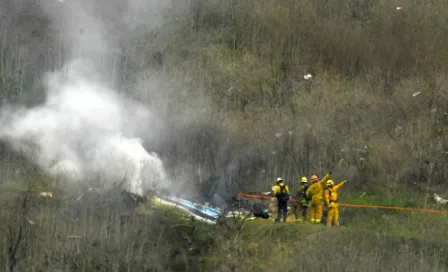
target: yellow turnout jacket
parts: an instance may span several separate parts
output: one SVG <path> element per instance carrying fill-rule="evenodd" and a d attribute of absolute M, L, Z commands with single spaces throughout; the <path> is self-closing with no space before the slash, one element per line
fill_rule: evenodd
<path fill-rule="evenodd" d="M 275 186 L 273 191 L 274 195 L 275 196 L 276 196 L 280 193 L 281 189 L 281 187 L 279 187 L 285 185 L 285 190 L 289 195 L 289 187 L 282 182 L 282 183 L 279 184 Z"/>
<path fill-rule="evenodd" d="M 335 186 L 334 184 L 333 188 L 329 187 L 325 190 L 325 202 L 327 206 L 329 206 L 331 202 L 337 202 L 338 198 L 338 192 L 341 187 L 346 183 L 344 181 Z M 331 191 L 331 195 L 330 193 Z"/>
<path fill-rule="evenodd" d="M 313 201 L 318 200 L 322 200 L 323 198 L 323 193 L 324 183 L 330 178 L 330 174 L 326 174 L 323 178 L 323 179 L 318 182 L 313 183 L 308 189 L 306 193 L 307 198 L 311 199 Z"/>

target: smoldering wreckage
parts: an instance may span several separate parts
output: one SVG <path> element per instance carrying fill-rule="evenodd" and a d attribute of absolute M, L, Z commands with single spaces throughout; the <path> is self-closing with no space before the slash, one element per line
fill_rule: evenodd
<path fill-rule="evenodd" d="M 206 202 L 202 204 L 178 197 L 165 192 L 155 191 L 150 191 L 144 196 L 119 188 L 105 190 L 89 187 L 84 191 L 65 199 L 67 203 L 66 207 L 72 215 L 77 216 L 81 211 L 82 207 L 93 200 L 95 203 L 96 210 L 113 208 L 120 213 L 126 213 L 142 205 L 156 209 L 172 209 L 178 212 L 180 217 L 186 217 L 209 224 L 217 224 L 221 219 L 230 218 L 237 218 L 241 220 L 253 220 L 257 218 L 261 218 L 266 219 L 270 218 L 270 210 L 273 214 L 276 207 L 272 201 L 269 203 L 263 203 L 266 201 L 251 201 L 238 196 L 232 197 L 225 201 L 221 201 L 219 207 L 213 206 Z M 58 196 L 53 192 L 40 192 L 40 197 L 45 198 L 57 198 Z M 216 194 L 214 196 L 223 199 L 225 198 Z M 273 194 L 270 192 L 262 194 L 271 195 Z"/>

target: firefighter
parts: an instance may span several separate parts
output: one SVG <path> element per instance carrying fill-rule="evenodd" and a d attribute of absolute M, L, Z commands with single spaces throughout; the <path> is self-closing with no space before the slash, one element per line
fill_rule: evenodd
<path fill-rule="evenodd" d="M 322 215 L 323 211 L 323 190 L 324 184 L 330 177 L 332 171 L 325 175 L 323 179 L 319 181 L 316 175 L 311 176 L 312 185 L 307 189 L 306 194 L 306 198 L 311 199 L 310 212 L 310 223 L 317 224 L 321 222 Z"/>
<path fill-rule="evenodd" d="M 339 208 L 338 199 L 338 193 L 339 189 L 348 181 L 343 181 L 337 185 L 334 185 L 334 184 L 333 180 L 328 180 L 326 183 L 327 188 L 325 191 L 325 203 L 328 208 L 327 217 L 327 226 L 331 227 L 333 223 L 333 219 L 334 220 L 334 224 L 335 226 L 339 226 L 339 215 L 338 206 Z"/>
<path fill-rule="evenodd" d="M 282 178 L 277 178 L 277 184 L 274 188 L 274 195 L 277 199 L 278 211 L 277 217 L 274 222 L 279 222 L 281 218 L 282 214 L 283 216 L 283 222 L 286 222 L 287 214 L 287 206 L 289 198 L 290 198 L 289 193 L 289 189 L 287 185 L 284 182 Z"/>
<path fill-rule="evenodd" d="M 294 211 L 296 222 L 298 222 L 302 221 L 299 217 L 299 211 L 301 211 L 302 212 L 303 221 L 307 220 L 307 212 L 309 204 L 309 200 L 306 196 L 306 192 L 308 188 L 308 182 L 306 177 L 302 177 L 300 183 L 301 183 L 298 189 L 296 196 L 297 201 L 294 207 Z"/>

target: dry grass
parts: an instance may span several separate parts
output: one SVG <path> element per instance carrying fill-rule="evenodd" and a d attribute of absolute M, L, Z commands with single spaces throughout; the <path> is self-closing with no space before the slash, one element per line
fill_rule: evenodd
<path fill-rule="evenodd" d="M 4 270 L 8 271 L 9 228 L 13 237 L 17 237 L 19 228 L 24 233 L 15 256 L 19 258 L 14 271 L 207 271 L 269 271 L 279 269 L 290 271 L 309 271 L 309 265 L 321 271 L 376 271 L 380 270 L 403 271 L 445 271 L 448 267 L 446 260 L 448 234 L 443 226 L 445 218 L 415 214 L 408 216 L 394 212 L 362 211 L 355 213 L 342 210 L 342 216 L 347 227 L 332 228 L 304 223 L 275 224 L 270 220 L 249 221 L 244 224 L 241 233 L 220 225 L 210 226 L 179 218 L 179 214 L 174 211 L 141 206 L 137 209 L 98 208 L 101 203 L 97 196 L 86 198 L 82 204 L 71 201 L 66 198 L 40 199 L 29 196 L 24 202 L 24 194 L 12 194 L 0 196 L 2 205 L 1 220 L 2 231 L 7 235 L 2 236 L 1 244 L 4 251 L 0 258 Z M 71 203 L 72 212 L 77 204 L 83 207 L 76 215 L 67 213 L 67 203 Z"/>

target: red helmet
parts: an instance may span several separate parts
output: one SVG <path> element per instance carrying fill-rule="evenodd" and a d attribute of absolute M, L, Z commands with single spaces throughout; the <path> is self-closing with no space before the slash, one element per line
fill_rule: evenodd
<path fill-rule="evenodd" d="M 317 182 L 318 180 L 318 179 L 317 175 L 312 175 L 311 180 L 313 182 Z"/>

